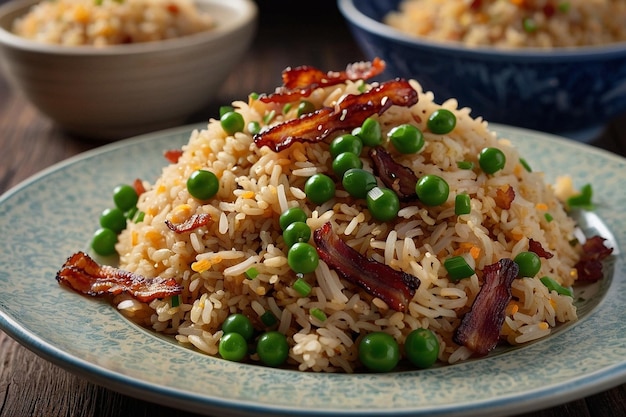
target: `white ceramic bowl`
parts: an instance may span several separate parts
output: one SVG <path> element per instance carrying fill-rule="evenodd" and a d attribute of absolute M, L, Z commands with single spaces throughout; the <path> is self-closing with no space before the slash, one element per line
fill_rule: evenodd
<path fill-rule="evenodd" d="M 37 0 L 16 0 L 0 6 L 0 51 L 4 73 L 11 84 L 25 95 L 36 108 L 66 130 L 84 137 L 97 140 L 112 140 L 180 124 L 192 114 L 207 105 L 226 78 L 233 71 L 250 45 L 256 30 L 259 9 L 252 0 L 196 0 L 198 7 L 209 12 L 216 19 L 217 27 L 207 32 L 161 41 L 109 46 L 104 48 L 88 46 L 61 46 L 39 43 L 22 38 L 10 32 L 11 24 L 16 17 L 24 14 Z"/>

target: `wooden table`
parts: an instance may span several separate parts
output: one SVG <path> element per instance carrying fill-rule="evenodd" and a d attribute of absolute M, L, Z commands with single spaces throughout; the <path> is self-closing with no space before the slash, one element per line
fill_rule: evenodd
<path fill-rule="evenodd" d="M 256 40 L 237 71 L 233 72 L 209 107 L 189 119 L 189 123 L 207 120 L 208 116 L 216 114 L 219 106 L 244 97 L 251 91 L 266 92 L 280 84 L 280 73 L 285 67 L 306 64 L 327 70 L 343 69 L 347 63 L 362 60 L 363 56 L 354 43 L 333 1 L 315 2 L 309 5 L 311 11 L 287 23 L 278 19 L 288 11 L 293 17 L 299 14 L 286 8 L 293 7 L 291 2 L 272 0 L 261 6 L 260 28 Z M 195 414 L 136 399 L 92 383 L 42 359 L 0 331 L 0 417 L 41 416 L 110 416 L 190 417 Z M 0 194 L 39 171 L 66 158 L 101 145 L 71 137 L 40 114 L 22 97 L 11 89 L 6 80 L 0 74 Z M 597 417 L 622 416 L 626 411 L 626 384 L 604 392 L 596 393 L 582 399 L 527 415 L 568 417 Z M 612 122 L 592 144 L 622 155 L 626 155 L 626 115 Z"/>

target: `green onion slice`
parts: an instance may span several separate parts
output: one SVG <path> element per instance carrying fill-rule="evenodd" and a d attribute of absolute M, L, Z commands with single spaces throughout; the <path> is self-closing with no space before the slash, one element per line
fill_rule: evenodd
<path fill-rule="evenodd" d="M 292 287 L 295 290 L 302 296 L 305 297 L 309 295 L 312 289 L 309 283 L 308 283 L 302 278 L 298 278 L 294 283 Z"/>
<path fill-rule="evenodd" d="M 460 215 L 469 214 L 471 211 L 471 200 L 468 194 L 462 193 L 464 194 L 458 194 L 455 198 L 455 213 L 457 216 Z"/>
<path fill-rule="evenodd" d="M 592 201 L 593 192 L 591 184 L 585 184 L 581 189 L 579 194 L 573 196 L 568 198 L 566 202 L 568 208 L 577 208 L 590 211 L 594 209 L 594 205 Z"/>
<path fill-rule="evenodd" d="M 547 287 L 549 291 L 556 291 L 558 294 L 573 297 L 573 293 L 571 289 L 564 287 L 557 282 L 553 278 L 546 276 L 543 277 L 539 280 Z"/>
<path fill-rule="evenodd" d="M 323 310 L 322 310 L 318 308 L 314 308 L 310 309 L 310 315 L 320 321 L 323 322 L 327 319 L 327 317 Z"/>
<path fill-rule="evenodd" d="M 468 264 L 466 260 L 461 256 L 454 256 L 449 258 L 444 261 L 444 266 L 448 273 L 451 280 L 455 282 L 468 277 L 472 276 L 475 272 Z"/>

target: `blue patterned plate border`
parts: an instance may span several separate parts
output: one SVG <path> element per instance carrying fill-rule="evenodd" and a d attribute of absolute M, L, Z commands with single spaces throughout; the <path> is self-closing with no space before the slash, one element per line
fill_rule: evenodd
<path fill-rule="evenodd" d="M 114 186 L 138 177 L 153 181 L 167 163 L 162 151 L 186 144 L 193 126 L 176 128 L 106 145 L 56 164 L 16 186 L 0 197 L 0 328 L 41 357 L 98 384 L 138 398 L 203 414 L 240 415 L 426 416 L 485 416 L 518 413 L 544 408 L 605 390 L 626 381 L 626 265 L 621 248 L 626 247 L 626 197 L 621 184 L 626 177 L 626 159 L 583 144 L 542 133 L 492 124 L 501 137 L 509 138 L 535 170 L 543 170 L 551 183 L 558 175 L 571 174 L 577 187 L 592 182 L 597 208 L 588 225 L 611 234 L 617 251 L 611 262 L 613 274 L 602 291 L 597 292 L 581 319 L 544 340 L 478 360 L 420 371 L 350 375 L 303 373 L 229 362 L 200 354 L 135 326 L 102 301 L 88 299 L 59 287 L 54 276 L 69 254 L 86 247 L 102 209 L 109 206 L 110 192 Z"/>

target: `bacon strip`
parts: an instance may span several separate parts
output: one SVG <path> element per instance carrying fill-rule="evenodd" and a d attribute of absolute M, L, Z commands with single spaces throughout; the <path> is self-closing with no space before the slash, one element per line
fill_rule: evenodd
<path fill-rule="evenodd" d="M 365 257 L 348 245 L 333 232 L 332 223 L 328 222 L 314 231 L 314 238 L 320 258 L 345 279 L 361 287 L 370 294 L 383 300 L 391 308 L 397 311 L 406 311 L 408 305 L 420 283 L 419 278 L 404 272 L 395 270 L 387 265 Z"/>
<path fill-rule="evenodd" d="M 415 190 L 418 179 L 414 172 L 411 169 L 396 162 L 390 154 L 382 147 L 374 147 L 369 152 L 369 156 L 373 163 L 373 168 L 376 174 L 387 187 L 395 191 L 401 201 L 409 201 L 417 199 L 417 195 Z"/>
<path fill-rule="evenodd" d="M 484 268 L 484 282 L 469 312 L 464 315 L 459 326 L 453 336 L 453 342 L 466 347 L 479 355 L 485 355 L 497 345 L 501 329 L 505 319 L 505 310 L 512 297 L 511 290 L 512 281 L 518 276 L 519 267 L 513 260 L 506 258 Z"/>
<path fill-rule="evenodd" d="M 115 295 L 125 292 L 141 302 L 149 302 L 153 300 L 181 294 L 183 289 L 173 278 L 165 279 L 159 277 L 151 279 L 126 271 L 106 265 L 100 265 L 84 252 L 77 252 L 68 258 L 62 267 L 57 273 L 56 278 L 60 285 L 64 285 L 80 293 L 94 297 L 109 295 Z"/>
<path fill-rule="evenodd" d="M 383 83 L 367 92 L 359 95 L 348 95 L 333 108 L 327 107 L 275 126 L 255 135 L 254 140 L 257 147 L 267 146 L 276 152 L 288 147 L 294 142 L 319 142 L 336 130 L 350 130 L 361 125 L 365 119 L 375 114 L 381 114 L 394 105 L 409 107 L 417 103 L 418 95 L 408 82 L 404 80 L 397 79 Z"/>
<path fill-rule="evenodd" d="M 283 71 L 282 75 L 283 83 L 283 87 L 279 88 L 274 94 L 260 96 L 259 100 L 265 103 L 283 103 L 292 102 L 302 98 L 307 97 L 317 88 L 332 86 L 350 80 L 354 81 L 362 79 L 368 79 L 380 74 L 384 71 L 386 65 L 384 61 L 379 58 L 375 58 L 370 62 L 359 62 L 348 65 L 345 71 L 340 72 L 334 71 L 324 72 L 316 68 L 309 66 L 289 67 Z"/>
<path fill-rule="evenodd" d="M 494 199 L 496 206 L 502 209 L 506 210 L 510 209 L 512 203 L 515 197 L 515 192 L 512 186 L 506 185 L 496 189 L 496 195 Z"/>
<path fill-rule="evenodd" d="M 205 213 L 193 214 L 189 219 L 184 222 L 179 224 L 175 224 L 169 220 L 165 220 L 165 223 L 169 229 L 173 231 L 178 234 L 189 232 L 194 230 L 200 227 L 205 226 L 211 224 L 213 220 L 210 214 Z"/>
<path fill-rule="evenodd" d="M 529 251 L 534 253 L 540 257 L 547 259 L 551 259 L 554 255 L 543 248 L 540 242 L 536 241 L 531 238 L 530 240 L 529 238 Z"/>
<path fill-rule="evenodd" d="M 182 149 L 169 149 L 171 150 L 166 150 L 164 153 L 164 157 L 171 163 L 173 164 L 178 162 L 178 160 L 183 153 Z"/>
<path fill-rule="evenodd" d="M 589 238 L 588 238 L 582 246 L 583 252 L 575 267 L 578 273 L 578 280 L 586 282 L 595 282 L 603 278 L 603 270 L 602 261 L 613 252 L 613 248 L 606 247 L 604 244 L 605 239 L 600 236 L 594 236 Z"/>

